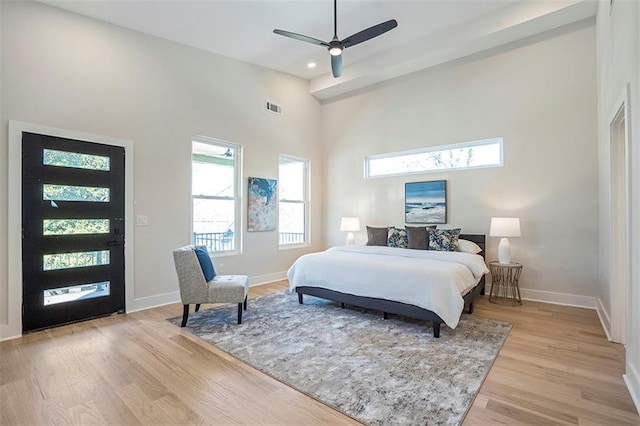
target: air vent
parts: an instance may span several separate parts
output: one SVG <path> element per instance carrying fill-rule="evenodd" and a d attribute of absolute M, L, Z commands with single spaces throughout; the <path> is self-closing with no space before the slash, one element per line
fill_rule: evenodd
<path fill-rule="evenodd" d="M 282 114 L 282 107 L 279 105 L 267 100 L 266 103 L 266 110 L 273 113 L 280 115 Z"/>

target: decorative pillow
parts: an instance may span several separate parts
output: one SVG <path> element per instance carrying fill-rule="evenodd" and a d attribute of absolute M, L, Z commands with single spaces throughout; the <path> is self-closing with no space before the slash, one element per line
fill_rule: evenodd
<path fill-rule="evenodd" d="M 200 264 L 204 277 L 207 282 L 211 281 L 216 275 L 213 263 L 205 246 L 196 246 L 194 250 Z"/>
<path fill-rule="evenodd" d="M 429 248 L 429 234 L 427 228 L 436 229 L 435 225 L 424 227 L 411 227 L 407 226 L 406 229 L 408 244 L 407 248 L 411 249 L 428 250 Z"/>
<path fill-rule="evenodd" d="M 387 243 L 386 245 L 390 247 L 403 248 L 408 248 L 408 242 L 407 233 L 405 229 L 401 228 L 389 227 L 388 230 Z"/>
<path fill-rule="evenodd" d="M 458 244 L 457 242 L 458 247 L 458 251 L 463 252 L 474 254 L 478 254 L 478 253 L 482 252 L 482 248 L 480 247 L 475 243 L 471 241 L 463 239 L 458 239 Z"/>
<path fill-rule="evenodd" d="M 458 228 L 454 229 L 429 229 L 429 250 L 448 251 L 456 251 L 457 247 L 458 239 L 461 229 Z"/>
<path fill-rule="evenodd" d="M 367 226 L 367 234 L 368 240 L 366 245 L 371 246 L 387 246 L 388 227 L 381 228 L 371 227 Z"/>

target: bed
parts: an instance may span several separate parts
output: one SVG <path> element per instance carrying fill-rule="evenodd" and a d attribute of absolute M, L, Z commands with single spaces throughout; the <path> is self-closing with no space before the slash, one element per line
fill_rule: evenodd
<path fill-rule="evenodd" d="M 385 320 L 389 313 L 431 321 L 433 325 L 433 335 L 440 338 L 440 328 L 443 323 L 452 329 L 456 327 L 464 308 L 472 314 L 474 300 L 484 292 L 487 269 L 484 259 L 485 247 L 485 235 L 475 234 L 461 234 L 459 238 L 472 241 L 483 250 L 480 254 L 418 250 L 376 246 L 347 246 L 333 247 L 323 252 L 304 255 L 295 262 L 287 273 L 291 292 L 296 291 L 300 305 L 304 295 L 314 296 L 346 304 L 353 305 L 382 312 Z"/>

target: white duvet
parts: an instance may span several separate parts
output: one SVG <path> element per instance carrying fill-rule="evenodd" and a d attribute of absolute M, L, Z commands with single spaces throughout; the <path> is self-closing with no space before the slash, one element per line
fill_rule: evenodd
<path fill-rule="evenodd" d="M 413 305 L 430 310 L 439 315 L 450 328 L 456 327 L 464 307 L 463 295 L 480 280 L 485 273 L 489 272 L 482 256 L 467 253 L 404 249 L 379 246 L 341 246 L 331 248 L 325 251 L 303 255 L 292 265 L 287 274 L 292 293 L 299 286 L 319 287 L 354 295 L 385 299 Z"/>

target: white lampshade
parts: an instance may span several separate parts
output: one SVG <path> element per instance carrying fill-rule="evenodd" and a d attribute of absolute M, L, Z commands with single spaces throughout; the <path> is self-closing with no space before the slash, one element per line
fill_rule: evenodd
<path fill-rule="evenodd" d="M 360 225 L 359 218 L 355 217 L 342 217 L 341 220 L 340 230 L 343 231 L 351 232 L 355 232 L 360 231 Z"/>
<path fill-rule="evenodd" d="M 340 230 L 348 232 L 346 243 L 347 245 L 351 245 L 355 244 L 355 239 L 353 233 L 360 230 L 360 225 L 359 218 L 355 217 L 341 217 L 341 223 Z"/>
<path fill-rule="evenodd" d="M 507 237 L 521 237 L 519 218 L 513 218 L 497 217 L 491 219 L 490 236 L 501 237 L 498 249 L 498 259 L 500 264 L 511 264 L 511 253 L 509 241 Z"/>
<path fill-rule="evenodd" d="M 491 219 L 490 236 L 501 237 L 520 237 L 521 235 L 519 218 L 497 217 Z"/>

